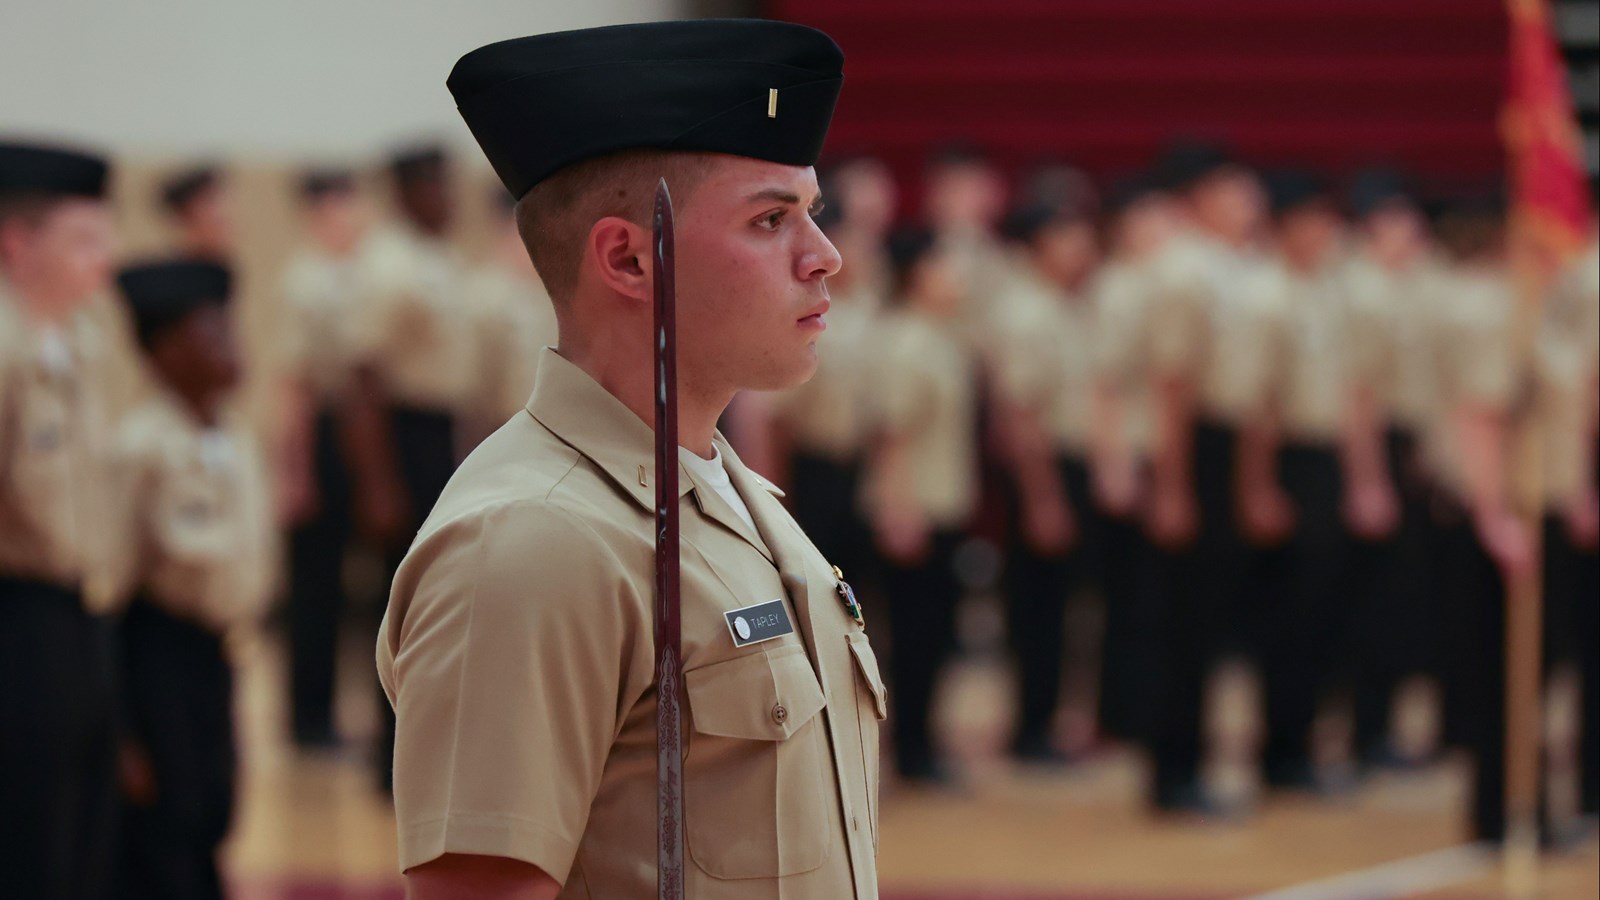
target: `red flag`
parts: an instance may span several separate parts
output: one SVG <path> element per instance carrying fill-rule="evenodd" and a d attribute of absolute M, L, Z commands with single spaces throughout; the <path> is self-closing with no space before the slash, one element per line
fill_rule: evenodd
<path fill-rule="evenodd" d="M 1507 145 L 1512 211 L 1547 260 L 1560 264 L 1586 247 L 1592 214 L 1584 164 L 1582 139 L 1577 126 L 1566 71 L 1552 31 L 1548 0 L 1507 0 L 1510 19 L 1510 42 L 1508 92 L 1502 120 L 1502 131 Z"/>

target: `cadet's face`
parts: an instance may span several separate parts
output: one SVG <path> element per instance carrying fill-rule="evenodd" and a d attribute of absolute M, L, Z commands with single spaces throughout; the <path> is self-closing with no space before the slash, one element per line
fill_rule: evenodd
<path fill-rule="evenodd" d="M 368 213 L 365 201 L 354 192 L 335 192 L 313 201 L 309 211 L 310 226 L 315 239 L 321 245 L 337 252 L 346 252 L 356 245 L 367 224 Z"/>
<path fill-rule="evenodd" d="M 191 200 L 183 212 L 189 231 L 209 249 L 225 251 L 232 247 L 234 233 L 232 211 L 231 190 L 224 185 L 219 184 L 200 193 Z"/>
<path fill-rule="evenodd" d="M 1117 231 L 1119 244 L 1118 252 L 1137 257 L 1153 252 L 1163 244 L 1176 228 L 1176 220 L 1172 202 L 1167 196 L 1158 194 L 1142 198 L 1127 208 L 1122 214 Z"/>
<path fill-rule="evenodd" d="M 898 191 L 892 176 L 884 164 L 876 160 L 860 160 L 850 164 L 839 173 L 838 186 L 842 195 L 839 199 L 848 222 L 871 234 L 883 234 L 894 221 Z"/>
<path fill-rule="evenodd" d="M 110 286 L 113 256 L 116 249 L 115 234 L 109 210 L 103 202 L 85 199 L 66 199 L 52 205 L 37 223 L 31 225 L 19 223 L 11 228 L 13 238 L 6 242 L 14 278 L 26 285 L 29 293 L 61 309 L 75 308 Z"/>
<path fill-rule="evenodd" d="M 421 227 L 429 232 L 438 233 L 448 229 L 453 218 L 454 208 L 453 187 L 448 176 L 441 174 L 436 176 L 419 178 L 407 185 L 401 195 L 401 203 L 408 215 Z"/>
<path fill-rule="evenodd" d="M 1331 208 L 1321 204 L 1315 204 L 1287 215 L 1281 226 L 1281 237 L 1284 253 L 1297 265 L 1312 267 L 1324 264 L 1337 247 L 1341 234 L 1342 224 L 1338 216 Z"/>
<path fill-rule="evenodd" d="M 1086 222 L 1071 222 L 1048 227 L 1037 237 L 1039 257 L 1044 269 L 1052 278 L 1065 283 L 1074 283 L 1086 276 L 1094 264 L 1098 251 L 1096 235 L 1093 226 Z"/>
<path fill-rule="evenodd" d="M 1416 258 L 1426 251 L 1428 240 L 1426 226 L 1421 216 L 1413 207 L 1406 205 L 1388 205 L 1377 210 L 1367 217 L 1364 223 L 1369 248 L 1373 254 L 1386 261 L 1403 262 Z"/>
<path fill-rule="evenodd" d="M 791 387 L 809 378 L 816 366 L 815 344 L 826 326 L 822 315 L 830 305 L 825 279 L 840 269 L 840 255 L 811 218 L 821 202 L 813 169 L 737 157 L 716 159 L 711 170 L 680 204 L 675 224 L 680 372 L 711 390 L 771 390 Z"/>
<path fill-rule="evenodd" d="M 1265 194 L 1256 177 L 1244 169 L 1227 169 L 1207 177 L 1196 187 L 1193 194 L 1196 211 L 1201 219 L 1231 240 L 1244 241 L 1254 236 L 1261 226 L 1266 210 Z"/>
<path fill-rule="evenodd" d="M 926 205 L 928 218 L 937 229 L 959 229 L 988 228 L 997 220 L 1005 205 L 1005 184 L 998 172 L 986 165 L 971 163 L 947 166 L 935 172 L 930 179 Z"/>
<path fill-rule="evenodd" d="M 205 387 L 212 390 L 223 390 L 233 387 L 240 378 L 240 367 L 231 316 L 225 306 L 205 306 L 191 314 L 186 324 L 186 330 L 193 343 L 196 368 L 202 376 Z"/>

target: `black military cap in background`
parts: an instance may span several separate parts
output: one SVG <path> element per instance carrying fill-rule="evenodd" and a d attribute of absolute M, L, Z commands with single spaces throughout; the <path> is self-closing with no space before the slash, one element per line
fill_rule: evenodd
<path fill-rule="evenodd" d="M 1296 169 L 1286 169 L 1269 173 L 1266 179 L 1267 189 L 1273 214 L 1281 217 L 1306 208 L 1319 205 L 1334 206 L 1333 195 L 1326 181 L 1313 172 Z"/>
<path fill-rule="evenodd" d="M 212 162 L 192 166 L 171 175 L 162 182 L 159 192 L 160 203 L 170 212 L 179 213 L 196 197 L 220 183 L 222 176 L 220 167 Z"/>
<path fill-rule="evenodd" d="M 204 305 L 226 305 L 231 298 L 232 278 L 229 268 L 212 262 L 196 260 L 166 260 L 135 264 L 120 270 L 116 279 L 121 294 L 128 308 L 140 342 L 147 345 L 164 330 L 180 322 L 191 312 Z"/>
<path fill-rule="evenodd" d="M 538 35 L 495 43 L 470 52 L 458 61 L 447 82 L 461 115 L 509 192 L 519 199 L 541 180 L 574 163 L 623 150 L 652 149 L 725 153 L 792 165 L 813 165 L 819 157 L 842 81 L 842 52 L 826 34 L 808 27 L 775 21 L 714 19 L 623 25 Z"/>
<path fill-rule="evenodd" d="M 104 197 L 110 167 L 105 159 L 85 152 L 54 145 L 0 140 L 0 197 L 34 194 L 50 196 L 74 196 L 98 199 Z"/>

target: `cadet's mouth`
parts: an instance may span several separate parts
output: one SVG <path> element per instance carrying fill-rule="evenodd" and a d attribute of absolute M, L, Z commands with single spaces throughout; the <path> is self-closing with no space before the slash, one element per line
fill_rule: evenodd
<path fill-rule="evenodd" d="M 819 304 L 811 308 L 805 316 L 801 317 L 798 321 L 801 325 L 825 328 L 826 324 L 824 317 L 831 306 L 831 302 L 825 297 Z"/>

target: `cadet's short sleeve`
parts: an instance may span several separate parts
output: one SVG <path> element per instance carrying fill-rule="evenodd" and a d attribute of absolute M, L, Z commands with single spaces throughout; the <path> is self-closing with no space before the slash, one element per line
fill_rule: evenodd
<path fill-rule="evenodd" d="M 574 859 L 621 718 L 651 684 L 653 663 L 647 598 L 636 596 L 617 558 L 591 526 L 571 514 L 537 502 L 507 504 L 442 526 L 417 541 L 398 575 L 378 646 L 380 677 L 397 713 L 394 790 L 403 870 L 450 853 L 498 856 L 532 863 L 564 883 Z"/>
<path fill-rule="evenodd" d="M 1049 318 L 1038 305 L 1052 302 L 1052 298 L 1021 296 L 1007 301 L 1006 311 L 997 325 L 994 352 L 994 370 L 998 389 L 1008 401 L 1022 407 L 1037 407 L 1045 403 L 1056 388 L 1057 358 L 1061 351 L 1061 336 L 1053 331 Z"/>
<path fill-rule="evenodd" d="M 878 409 L 881 425 L 890 431 L 902 431 L 931 412 L 935 399 L 927 381 L 923 376 L 920 343 L 914 324 L 902 321 L 885 328 L 883 352 L 877 367 Z"/>
<path fill-rule="evenodd" d="M 1512 303 L 1511 294 L 1500 285 L 1473 284 L 1459 298 L 1462 308 L 1452 337 L 1444 351 L 1449 356 L 1450 376 L 1459 389 L 1461 399 L 1474 404 L 1501 407 L 1509 405 L 1516 386 L 1515 355 L 1509 319 Z"/>

